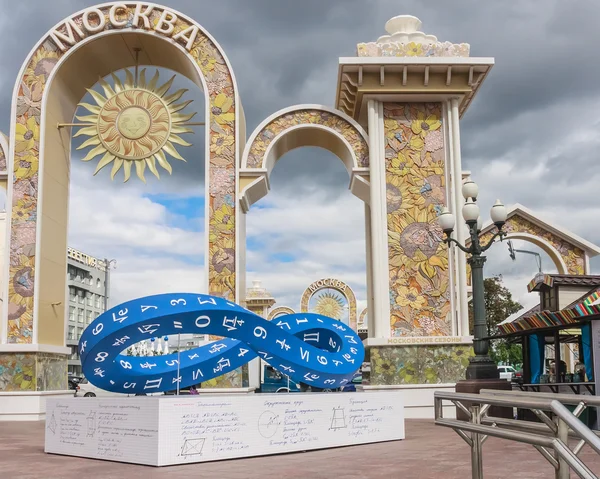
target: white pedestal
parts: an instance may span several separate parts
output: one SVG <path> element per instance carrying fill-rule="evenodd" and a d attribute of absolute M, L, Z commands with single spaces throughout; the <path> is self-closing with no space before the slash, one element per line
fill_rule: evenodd
<path fill-rule="evenodd" d="M 425 384 L 383 385 L 366 385 L 361 388 L 366 392 L 385 392 L 390 393 L 394 391 L 401 392 L 403 400 L 404 410 L 404 417 L 408 419 L 434 419 L 435 415 L 434 404 L 434 395 L 435 391 L 451 392 L 455 391 L 456 384 Z M 456 407 L 452 404 L 444 404 L 444 417 L 449 418 L 455 417 Z"/>
<path fill-rule="evenodd" d="M 22 391 L 0 392 L 0 421 L 35 421 L 44 419 L 46 412 L 46 400 L 50 398 L 73 398 L 74 394 L 74 390 L 66 390 L 62 391 Z"/>
<path fill-rule="evenodd" d="M 404 417 L 401 392 L 372 392 L 367 393 L 312 393 L 235 395 L 169 396 L 115 398 L 85 398 L 51 399 L 47 401 L 45 452 L 130 463 L 161 466 L 266 455 L 404 439 Z"/>

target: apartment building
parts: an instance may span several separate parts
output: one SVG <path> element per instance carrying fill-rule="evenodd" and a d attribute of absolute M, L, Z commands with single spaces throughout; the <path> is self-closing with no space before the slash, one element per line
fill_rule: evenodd
<path fill-rule="evenodd" d="M 68 373 L 75 375 L 81 375 L 81 364 L 78 351 L 78 343 L 84 329 L 104 311 L 107 296 L 106 269 L 105 262 L 72 248 L 68 248 L 67 284 L 69 293 L 69 306 L 67 316 L 66 345 L 71 348 L 71 355 L 68 361 Z"/>

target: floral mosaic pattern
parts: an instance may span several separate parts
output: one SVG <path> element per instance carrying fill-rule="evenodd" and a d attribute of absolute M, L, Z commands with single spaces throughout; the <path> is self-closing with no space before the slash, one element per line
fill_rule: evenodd
<path fill-rule="evenodd" d="M 503 229 L 508 233 L 526 233 L 544 239 L 549 243 L 558 251 L 566 265 L 568 270 L 568 274 L 581 275 L 585 274 L 585 252 L 579 248 L 558 237 L 554 234 L 534 224 L 530 221 L 517 214 L 509 217 Z M 493 232 L 489 232 L 481 235 L 480 239 L 485 243 L 493 236 Z M 469 276 L 469 285 L 470 283 L 470 273 Z"/>
<path fill-rule="evenodd" d="M 368 309 L 366 308 L 364 309 L 363 309 L 359 316 L 358 323 L 358 328 L 360 329 L 367 328 L 368 324 Z"/>
<path fill-rule="evenodd" d="M 310 109 L 312 110 L 300 110 L 287 113 L 275 119 L 265 126 L 261 132 L 257 135 L 252 144 L 248 155 L 247 164 L 247 168 L 265 168 L 265 154 L 270 144 L 277 135 L 290 128 L 298 125 L 315 124 L 331 128 L 343 136 L 349 143 L 352 147 L 357 160 L 357 167 L 369 167 L 369 161 L 368 144 L 358 130 L 350 123 L 345 119 L 338 115 L 330 112 Z"/>
<path fill-rule="evenodd" d="M 371 364 L 370 385 L 421 384 L 430 384 L 455 383 L 464 378 L 465 371 L 469 363 L 469 358 L 474 355 L 472 347 L 467 345 L 437 346 L 427 345 L 419 346 L 385 347 L 376 347 L 370 348 L 370 358 Z"/>
<path fill-rule="evenodd" d="M 21 354 L 3 353 L 0 356 L 0 391 L 35 391 L 64 390 L 68 389 L 67 380 L 67 356 L 41 353 L 25 353 Z"/>
<path fill-rule="evenodd" d="M 0 172 L 5 172 L 7 169 L 7 158 L 8 154 L 7 150 L 5 153 L 4 149 L 0 143 Z M 0 133 L 1 136 L 3 134 L 1 133 Z"/>
<path fill-rule="evenodd" d="M 33 328 L 33 304 L 35 277 L 35 244 L 37 221 L 38 180 L 39 168 L 41 101 L 48 78 L 63 54 L 49 36 L 33 54 L 21 80 L 18 93 L 16 115 L 16 132 L 14 140 L 15 161 L 13 181 L 12 224 L 10 243 L 10 260 L 8 336 L 8 343 L 31 343 Z M 209 266 L 209 293 L 234 300 L 236 283 L 235 268 L 236 249 L 235 236 L 235 156 L 236 102 L 234 86 L 231 74 L 224 58 L 216 45 L 200 30 L 190 52 L 206 79 L 208 99 L 210 103 L 210 117 L 206 119 L 210 131 Z M 180 16 L 176 24 L 174 35 L 191 25 L 190 21 Z M 149 18 L 155 26 L 162 12 L 156 7 Z M 106 18 L 106 29 L 112 28 L 108 20 L 109 6 L 102 10 Z M 127 16 L 132 20 L 134 7 L 129 6 Z M 83 20 L 81 16 L 72 18 L 80 26 Z"/>
<path fill-rule="evenodd" d="M 388 241 L 391 320 L 392 336 L 438 336 L 451 334 L 448 252 L 447 247 L 442 241 L 443 233 L 437 219 L 446 201 L 444 137 L 442 128 L 440 103 L 384 104 L 384 115 L 386 168 Z"/>
<path fill-rule="evenodd" d="M 348 320 L 349 318 L 349 325 L 353 330 L 357 331 L 357 306 L 355 294 L 352 289 L 347 284 L 344 289 L 336 287 L 332 285 L 328 285 L 321 288 L 311 291 L 308 287 L 304 292 L 301 299 L 301 303 L 300 312 L 309 312 L 309 302 L 312 296 L 322 289 L 333 289 L 337 291 L 345 297 L 348 303 L 349 313 Z"/>
<path fill-rule="evenodd" d="M 401 43 L 393 42 L 385 43 L 369 42 L 367 43 L 359 43 L 357 46 L 357 56 L 360 57 L 468 57 L 470 53 L 470 45 L 465 43 L 459 44 L 454 44 L 450 42 L 438 42 L 427 45 L 413 42 L 407 43 Z"/>
<path fill-rule="evenodd" d="M 202 383 L 200 387 L 204 388 L 239 388 L 243 387 L 243 369 L 241 366 L 240 368 Z"/>

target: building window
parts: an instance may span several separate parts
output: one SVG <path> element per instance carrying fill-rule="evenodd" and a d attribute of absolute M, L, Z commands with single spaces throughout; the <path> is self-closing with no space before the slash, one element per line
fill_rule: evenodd
<path fill-rule="evenodd" d="M 95 299 L 95 306 L 96 308 L 100 308 L 100 296 L 97 294 L 94 295 Z"/>
<path fill-rule="evenodd" d="M 69 306 L 69 320 L 71 321 L 75 321 L 76 319 L 76 308 L 73 306 Z"/>
<path fill-rule="evenodd" d="M 79 309 L 78 312 L 78 321 L 79 323 L 83 323 L 84 317 L 84 311 L 83 309 Z"/>
<path fill-rule="evenodd" d="M 73 326 L 69 326 L 68 329 L 68 339 L 71 340 L 76 339 L 74 338 L 75 332 L 75 327 Z"/>
<path fill-rule="evenodd" d="M 98 278 L 96 282 L 97 289 L 98 288 L 102 287 L 101 286 L 101 282 L 99 278 Z"/>
<path fill-rule="evenodd" d="M 89 325 L 93 320 L 93 312 L 90 310 L 88 310 L 87 313 L 87 324 Z"/>
<path fill-rule="evenodd" d="M 84 292 L 83 290 L 79 290 L 78 293 L 78 301 L 80 304 L 84 304 L 85 300 L 84 296 Z"/>
<path fill-rule="evenodd" d="M 92 306 L 93 305 L 93 301 L 92 294 L 88 292 L 89 293 L 86 293 L 87 300 L 87 304 L 88 306 Z"/>
<path fill-rule="evenodd" d="M 77 296 L 75 288 L 71 287 L 69 287 L 69 296 L 71 301 L 76 301 L 76 296 Z"/>
<path fill-rule="evenodd" d="M 83 328 L 82 327 L 78 327 L 80 328 L 77 328 L 77 339 L 78 341 L 81 337 L 83 332 Z"/>

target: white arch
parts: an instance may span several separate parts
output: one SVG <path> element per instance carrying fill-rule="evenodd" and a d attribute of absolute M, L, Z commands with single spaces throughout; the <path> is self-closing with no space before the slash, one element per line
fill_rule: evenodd
<path fill-rule="evenodd" d="M 248 158 L 257 137 L 269 124 L 283 116 L 309 110 L 323 111 L 338 117 L 353 127 L 358 132 L 368 149 L 369 141 L 366 131 L 352 118 L 340 111 L 323 105 L 313 104 L 301 104 L 282 109 L 266 118 L 253 132 L 246 144 L 242 158 L 240 176 L 252 178 L 251 182 L 244 187 L 240 194 L 240 199 L 245 212 L 254 203 L 266 195 L 270 189 L 270 175 L 278 159 L 293 149 L 305 146 L 315 146 L 323 148 L 335 154 L 344 164 L 350 177 L 350 190 L 357 196 L 367 203 L 369 202 L 369 189 L 368 182 L 362 177 L 369 172 L 368 166 L 359 165 L 354 149 L 347 139 L 336 130 L 328 126 L 315 123 L 305 123 L 294 125 L 278 133 L 270 142 L 265 152 L 260 165 L 256 167 L 248 167 Z"/>
<path fill-rule="evenodd" d="M 569 274 L 568 268 L 561 255 L 555 247 L 546 240 L 540 237 L 524 232 L 510 232 L 505 237 L 505 239 L 512 239 L 523 240 L 538 246 L 548 254 L 557 268 L 559 274 Z"/>
<path fill-rule="evenodd" d="M 41 259 L 42 211 L 43 185 L 42 174 L 44 170 L 45 156 L 46 129 L 50 127 L 46 122 L 47 105 L 54 81 L 64 64 L 76 53 L 91 43 L 113 35 L 124 35 L 128 34 L 148 36 L 164 42 L 180 51 L 187 59 L 189 63 L 181 66 L 186 73 L 173 68 L 181 74 L 200 84 L 205 96 L 205 119 L 209 121 L 211 108 L 208 88 L 204 75 L 196 61 L 183 45 L 164 35 L 136 27 L 125 27 L 105 30 L 91 34 L 79 40 L 61 55 L 46 81 L 41 103 L 39 154 L 37 204 L 37 211 L 35 257 L 36 285 L 34 291 L 32 344 L 38 343 L 38 325 L 40 308 L 38 283 Z M 240 132 L 245 130 L 244 120 L 238 88 L 232 66 L 223 49 L 210 33 L 192 18 L 172 8 L 156 4 L 146 4 L 156 10 L 168 10 L 198 29 L 213 45 L 226 64 L 233 88 L 235 109 L 235 158 L 234 162 L 235 178 L 234 189 L 237 193 L 239 182 Z M 14 146 L 16 131 L 16 111 L 20 85 L 26 69 L 37 50 L 51 38 L 51 33 L 58 29 L 68 21 L 81 15 L 91 8 L 103 9 L 122 3 L 118 2 L 109 2 L 84 8 L 62 20 L 44 34 L 26 57 L 19 71 L 13 92 L 11 112 L 10 144 Z M 244 238 L 239 238 L 243 233 L 240 223 L 242 216 L 236 201 L 235 211 L 236 221 L 236 249 L 235 262 L 236 282 L 235 301 L 239 302 L 240 291 L 244 290 L 243 277 L 243 250 L 245 243 Z M 12 214 L 7 214 L 6 237 L 6 247 L 4 256 L 3 287 L 4 298 L 8 298 L 8 286 L 10 279 L 10 253 L 12 222 Z M 13 183 L 14 177 L 14 148 L 9 148 L 7 157 L 8 181 L 7 203 L 10 202 L 12 211 Z M 205 131 L 206 185 L 207 189 L 210 176 L 210 141 L 211 129 L 207 127 Z M 2 322 L 7 322 L 9 301 L 5 300 L 2 307 Z M 208 285 L 210 256 L 205 256 L 205 277 Z M 1 330 L 0 344 L 7 342 L 7 326 Z M 205 251 L 209 252 L 209 234 L 205 238 Z M 205 205 L 205 218 L 209 218 L 209 201 Z M 124 3 L 129 9 L 139 3 Z"/>

